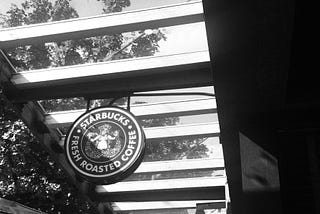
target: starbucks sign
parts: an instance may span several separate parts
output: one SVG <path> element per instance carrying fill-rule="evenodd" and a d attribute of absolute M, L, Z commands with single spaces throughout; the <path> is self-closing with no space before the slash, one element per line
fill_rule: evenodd
<path fill-rule="evenodd" d="M 99 107 L 91 110 L 80 116 L 73 124 L 69 130 L 65 140 L 65 149 L 67 158 L 71 165 L 78 174 L 90 182 L 98 184 L 108 184 L 117 182 L 127 177 L 138 167 L 142 160 L 145 146 L 145 137 L 142 129 L 133 115 L 126 110 L 116 107 Z"/>

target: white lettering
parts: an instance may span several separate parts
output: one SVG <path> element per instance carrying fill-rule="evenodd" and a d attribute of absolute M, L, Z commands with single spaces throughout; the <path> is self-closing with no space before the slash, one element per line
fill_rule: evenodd
<path fill-rule="evenodd" d="M 127 126 L 130 121 L 127 119 L 122 123 L 124 126 Z"/>
<path fill-rule="evenodd" d="M 89 119 L 90 122 L 89 123 L 90 125 L 93 121 L 94 123 L 96 120 L 93 116 L 90 116 Z"/>
<path fill-rule="evenodd" d="M 114 115 L 114 120 L 115 120 L 119 121 L 120 113 L 119 115 L 118 113 Z"/>
<path fill-rule="evenodd" d="M 129 160 L 128 159 L 128 158 L 124 153 L 122 156 L 122 160 L 125 161 Z"/>
<path fill-rule="evenodd" d="M 87 163 L 85 160 L 83 160 L 80 165 L 81 166 L 84 168 Z"/>
<path fill-rule="evenodd" d="M 99 166 L 99 172 L 103 172 L 103 166 Z"/>
<path fill-rule="evenodd" d="M 89 171 L 92 170 L 93 166 L 91 163 L 88 163 L 85 167 L 85 169 Z"/>
<path fill-rule="evenodd" d="M 95 165 L 92 170 L 92 171 L 97 172 L 98 172 L 98 167 L 99 166 Z"/>
<path fill-rule="evenodd" d="M 95 114 L 96 120 L 100 120 L 101 119 L 101 115 L 99 114 Z"/>
<path fill-rule="evenodd" d="M 129 144 L 136 144 L 136 142 L 132 140 L 129 140 Z"/>
<path fill-rule="evenodd" d="M 121 162 L 119 161 L 114 161 L 114 164 L 116 168 L 119 168 L 121 164 Z"/>
<path fill-rule="evenodd" d="M 125 154 L 127 156 L 131 156 L 133 154 L 133 150 L 131 149 L 126 149 Z M 130 145 L 129 144 L 129 146 L 130 146 Z"/>
<path fill-rule="evenodd" d="M 74 156 L 75 161 L 77 162 L 83 158 L 79 155 L 81 154 L 78 154 Z"/>

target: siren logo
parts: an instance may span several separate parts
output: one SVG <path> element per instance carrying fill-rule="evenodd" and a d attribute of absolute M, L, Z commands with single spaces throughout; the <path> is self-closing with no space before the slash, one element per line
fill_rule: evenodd
<path fill-rule="evenodd" d="M 100 184 L 113 183 L 123 179 L 128 176 L 136 169 L 141 162 L 145 145 L 145 140 L 143 131 L 132 114 L 123 109 L 115 107 L 105 107 L 93 109 L 79 117 L 70 128 L 65 141 L 65 149 L 67 158 L 72 166 L 79 175 L 91 182 Z"/>

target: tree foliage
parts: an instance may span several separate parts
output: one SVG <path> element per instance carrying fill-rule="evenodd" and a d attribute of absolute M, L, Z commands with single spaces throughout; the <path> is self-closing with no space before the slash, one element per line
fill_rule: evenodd
<path fill-rule="evenodd" d="M 116 60 L 136 57 L 151 56 L 155 54 L 159 49 L 158 41 L 166 39 L 165 34 L 160 30 L 153 30 L 151 34 L 145 34 L 142 29 L 141 31 L 123 33 L 121 34 L 97 36 L 75 40 L 71 40 L 19 47 L 6 50 L 6 51 L 17 71 L 37 69 L 52 67 L 56 67 L 97 62 L 101 62 L 109 60 Z M 75 18 L 79 17 L 78 13 L 70 5 L 70 0 L 57 0 L 53 3 L 48 0 L 27 0 L 19 7 L 16 5 L 12 5 L 11 9 L 7 12 L 7 16 L 2 16 L 7 27 L 12 27 L 30 24 L 47 22 Z M 59 106 L 61 110 L 64 106 L 69 109 L 74 109 L 79 108 L 79 103 L 82 108 L 81 99 L 76 98 L 74 99 L 63 99 L 42 101 L 41 103 L 46 106 Z M 105 6 L 102 12 L 105 13 L 120 12 L 125 7 L 130 6 L 130 0 L 102 0 Z M 123 49 L 121 47 L 128 43 L 132 43 L 127 48 Z"/>
<path fill-rule="evenodd" d="M 4 99 L 1 99 L 0 134 L 0 196 L 12 200 L 17 201 L 28 206 L 38 208 L 47 213 L 95 213 L 95 208 L 84 199 L 75 188 L 73 185 L 67 182 L 67 177 L 57 165 L 42 148 L 30 131 L 18 117 L 13 110 Z M 24 70 L 37 69 L 93 62 L 103 61 L 107 56 L 120 49 L 126 38 L 121 34 L 115 35 L 108 35 L 65 41 L 19 47 L 6 50 L 17 70 Z M 56 21 L 78 17 L 76 10 L 69 5 L 70 0 L 58 0 L 54 1 L 44 0 L 27 0 L 19 6 L 13 4 L 7 14 L 2 16 L 4 27 L 14 27 L 23 25 Z M 71 99 L 60 99 L 49 102 L 43 102 L 53 108 L 59 106 L 61 111 L 67 108 L 76 109 L 84 107 L 83 99 L 79 98 Z M 124 3 L 117 0 L 107 7 L 108 12 L 120 11 Z M 130 51 L 118 53 L 124 58 L 135 57 L 134 53 Z M 146 45 L 155 45 L 154 40 Z M 106 5 L 109 1 L 104 1 Z M 159 41 L 164 35 L 159 37 Z M 151 51 L 149 55 L 154 54 Z"/>
<path fill-rule="evenodd" d="M 71 184 L 67 182 L 66 175 L 41 147 L 39 143 L 5 100 L 1 98 L 0 105 L 0 196 L 8 199 L 13 200 L 34 208 L 38 208 L 47 213 L 95 213 L 93 205 L 87 202 Z M 141 31 L 111 35 L 103 35 L 75 40 L 59 41 L 13 48 L 6 51 L 18 71 L 71 65 L 137 57 L 150 56 L 155 54 L 159 49 L 158 42 L 166 37 L 161 30 L 155 30 L 150 34 L 145 34 Z M 26 0 L 20 6 L 12 5 L 5 15 L 1 15 L 3 27 L 10 27 L 75 18 L 79 17 L 78 13 L 70 4 L 70 0 Z M 146 152 L 146 161 L 167 160 L 205 157 L 207 148 L 201 144 L 201 139 L 178 139 L 173 140 L 151 143 Z M 86 107 L 86 101 L 82 98 L 72 98 L 41 101 L 43 107 L 56 111 L 77 109 Z M 130 0 L 102 0 L 105 6 L 101 13 L 121 12 L 124 7 L 130 6 Z M 169 118 L 152 118 L 141 121 L 143 127 L 175 125 L 180 119 L 176 117 Z M 103 99 L 91 102 L 91 107 L 106 105 L 111 101 Z M 117 100 L 117 104 L 126 104 L 126 98 Z M 126 48 L 121 48 L 129 42 L 133 43 Z"/>
<path fill-rule="evenodd" d="M 2 197 L 19 202 L 27 206 L 40 209 L 45 212 L 50 213 L 94 213 L 94 207 L 85 200 L 79 193 L 72 184 L 68 182 L 68 179 L 62 170 L 50 157 L 21 120 L 15 112 L 5 100 L 1 97 L 0 104 L 1 107 L 0 112 L 0 197 Z"/>
<path fill-rule="evenodd" d="M 143 34 L 143 30 L 135 32 L 130 32 L 111 35 L 103 35 L 75 40 L 59 41 L 36 45 L 32 45 L 10 49 L 6 50 L 17 70 L 27 70 L 71 65 L 95 62 L 100 62 L 110 60 L 154 55 L 159 49 L 158 42 L 166 38 L 164 34 L 161 30 L 154 30 L 152 34 Z M 7 14 L 2 16 L 4 27 L 12 27 L 31 24 L 63 20 L 79 17 L 77 11 L 69 5 L 71 0 L 57 0 L 53 3 L 49 0 L 27 0 L 19 7 L 13 4 Z M 120 12 L 125 7 L 130 5 L 130 0 L 103 0 L 104 6 L 102 13 Z M 121 50 L 122 46 L 138 37 L 128 48 Z M 120 51 L 117 55 L 113 56 L 116 51 Z"/>
<path fill-rule="evenodd" d="M 104 13 L 119 12 L 121 12 L 123 8 L 130 6 L 130 0 L 121 0 L 115 1 L 117 0 L 101 0 L 104 3 L 105 7 L 106 8 L 103 8 Z M 99 1 L 101 1 L 99 0 L 97 0 Z"/>
<path fill-rule="evenodd" d="M 144 161 L 150 162 L 153 161 L 180 160 L 184 159 L 188 159 L 203 158 L 208 157 L 208 148 L 202 143 L 208 138 L 191 137 L 186 138 L 181 138 L 167 139 L 155 141 L 149 141 L 145 153 Z"/>

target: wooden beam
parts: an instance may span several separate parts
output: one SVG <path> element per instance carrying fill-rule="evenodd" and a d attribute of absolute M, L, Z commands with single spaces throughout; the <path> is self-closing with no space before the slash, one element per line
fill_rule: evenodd
<path fill-rule="evenodd" d="M 8 84 L 4 89 L 9 99 L 19 101 L 31 99 L 47 99 L 82 96 L 87 97 L 111 97 L 126 96 L 132 92 L 151 91 L 163 89 L 169 89 L 189 87 L 206 86 L 212 85 L 212 74 L 209 65 L 209 54 L 206 49 L 205 51 L 201 51 L 161 56 L 144 57 L 97 63 L 36 70 L 18 73 L 13 74 L 11 80 L 12 84 Z"/>
<path fill-rule="evenodd" d="M 226 177 L 221 178 L 189 178 L 177 179 L 157 180 L 139 181 L 121 182 L 113 184 L 107 185 L 100 185 L 96 186 L 96 192 L 98 193 L 109 192 L 107 193 L 114 192 L 123 192 L 125 195 L 125 192 L 136 191 L 156 190 L 171 189 L 175 189 L 196 188 L 209 187 L 220 186 L 224 186 L 226 183 Z"/>
<path fill-rule="evenodd" d="M 142 210 L 140 211 L 147 210 L 168 209 L 189 209 L 196 208 L 198 203 L 199 204 L 214 204 L 218 205 L 215 207 L 224 208 L 225 208 L 225 201 L 221 200 L 196 200 L 192 201 L 160 201 L 140 202 L 113 202 L 111 205 L 114 211 L 127 211 Z"/>
<path fill-rule="evenodd" d="M 147 142 L 149 140 L 163 139 L 168 138 L 187 137 L 191 136 L 208 137 L 212 137 L 219 136 L 220 129 L 219 128 L 219 123 L 212 122 L 212 123 L 199 124 L 181 125 L 173 126 L 157 127 L 147 128 L 143 128 L 146 138 Z M 63 147 L 65 138 L 65 136 L 62 136 L 59 142 L 59 146 Z"/>
<path fill-rule="evenodd" d="M 9 60 L 1 49 L 0 50 L 0 86 L 3 87 L 3 83 L 8 82 L 10 82 L 11 77 L 14 70 L 12 65 Z"/>
<path fill-rule="evenodd" d="M 52 159 L 56 161 L 64 171 L 70 180 L 86 198 L 88 197 L 87 193 L 89 193 L 93 187 L 91 184 L 76 176 L 74 171 L 71 167 L 66 158 L 61 149 L 58 145 L 59 136 L 58 136 L 44 124 L 42 122 L 44 118 L 42 110 L 37 104 L 32 102 L 27 103 L 22 105 L 12 105 L 23 121 L 28 127 L 31 131 L 33 135 L 37 138 L 45 150 L 48 152 Z M 92 198 L 89 197 L 89 201 L 92 202 Z M 5 99 L 4 94 L 0 96 Z"/>
<path fill-rule="evenodd" d="M 95 191 L 96 200 L 101 201 L 131 202 L 138 201 L 168 201 L 199 200 L 225 200 L 225 189 L 226 177 L 221 178 L 200 178 L 157 180 L 126 182 L 121 182 L 109 185 L 97 185 Z"/>
<path fill-rule="evenodd" d="M 207 209 L 217 209 L 226 208 L 226 201 L 219 201 L 219 202 L 199 203 L 196 205 L 196 209 L 198 210 L 202 210 L 203 211 Z"/>
<path fill-rule="evenodd" d="M 146 162 L 142 162 L 141 164 L 134 173 L 138 173 L 157 172 L 173 171 L 180 170 L 189 170 L 202 169 L 206 169 L 223 168 L 224 166 L 224 162 L 223 158 L 217 158 L 215 159 L 198 159 L 180 160 L 166 161 Z"/>
<path fill-rule="evenodd" d="M 146 104 L 132 105 L 130 109 L 131 112 L 140 119 L 147 117 L 161 116 L 184 115 L 212 113 L 216 112 L 216 105 L 215 98 L 207 98 L 205 99 L 198 99 L 179 101 L 162 102 L 160 103 Z M 50 113 L 45 116 L 45 123 L 51 128 L 55 128 L 68 125 L 72 123 L 81 115 L 87 110 L 84 109 L 79 109 L 81 110 L 63 111 Z"/>
<path fill-rule="evenodd" d="M 70 83 L 84 77 L 87 80 L 93 78 L 105 78 L 103 77 L 115 78 L 121 74 L 134 75 L 140 75 L 147 72 L 154 72 L 153 69 L 160 68 L 165 68 L 175 66 L 209 62 L 209 58 L 208 51 L 199 51 L 197 52 L 193 52 L 160 56 L 143 57 L 111 61 L 96 63 L 92 63 L 81 65 L 58 67 L 59 68 L 42 69 L 22 72 L 14 74 L 11 79 L 12 83 L 18 88 L 31 88 L 36 86 L 34 85 L 58 85 Z"/>
<path fill-rule="evenodd" d="M 214 186 L 212 187 L 203 187 L 174 189 L 156 190 L 139 191 L 117 192 L 104 192 L 98 193 L 94 192 L 91 194 L 95 197 L 96 201 L 105 202 L 136 202 L 159 201 L 173 201 L 196 200 L 225 200 L 225 186 Z"/>
<path fill-rule="evenodd" d="M 43 123 L 44 119 L 44 112 L 39 104 L 31 101 L 21 104 L 14 104 L 8 100 L 4 93 L 0 93 L 0 98 L 5 100 L 15 111 L 19 115 L 22 120 L 28 127 L 31 131 L 33 135 L 37 138 L 45 150 L 48 152 L 52 159 L 56 161 L 64 171 L 70 180 L 84 196 L 90 202 L 92 202 L 92 195 L 89 196 L 90 192 L 92 192 L 93 185 L 89 183 L 77 176 L 74 171 L 71 167 L 63 153 L 63 150 L 59 147 L 58 142 L 60 138 L 53 130 L 49 128 Z M 10 77 L 13 70 L 12 66 L 8 62 L 0 50 L 0 87 L 5 82 L 9 82 Z"/>
<path fill-rule="evenodd" d="M 78 189 L 84 193 L 88 192 L 92 185 L 82 179 L 79 179 L 76 175 L 74 171 L 71 167 L 61 149 L 58 144 L 60 137 L 54 131 L 50 129 L 42 122 L 44 118 L 42 110 L 38 105 L 32 102 L 28 102 L 28 103 L 24 105 L 21 111 L 21 117 L 25 124 L 29 127 L 32 132 L 42 144 L 44 148 L 57 163 L 59 163 L 62 168 L 68 176 L 72 182 L 76 185 Z"/>
<path fill-rule="evenodd" d="M 146 9 L 124 12 L 101 15 L 91 17 L 79 18 L 54 22 L 30 25 L 18 27 L 2 29 L 0 31 L 0 49 L 10 48 L 20 46 L 32 44 L 73 39 L 84 38 L 94 36 L 120 33 L 146 29 L 151 29 L 176 25 L 179 25 L 203 21 L 203 9 L 201 0 L 195 2 L 191 2 Z"/>
<path fill-rule="evenodd" d="M 147 92 L 149 91 L 141 92 L 143 93 L 141 94 L 157 93 L 187 93 L 196 91 L 198 92 L 210 94 L 214 95 L 215 93 L 214 88 L 211 84 L 211 86 L 200 87 L 188 88 L 181 88 L 172 90 L 168 89 L 170 90 L 165 89 L 159 90 L 155 92 Z M 171 98 L 176 97 L 178 101 L 181 97 L 177 96 L 170 96 Z M 198 96 L 193 96 L 193 98 L 198 98 Z M 138 95 L 141 93 L 134 93 Z"/>

